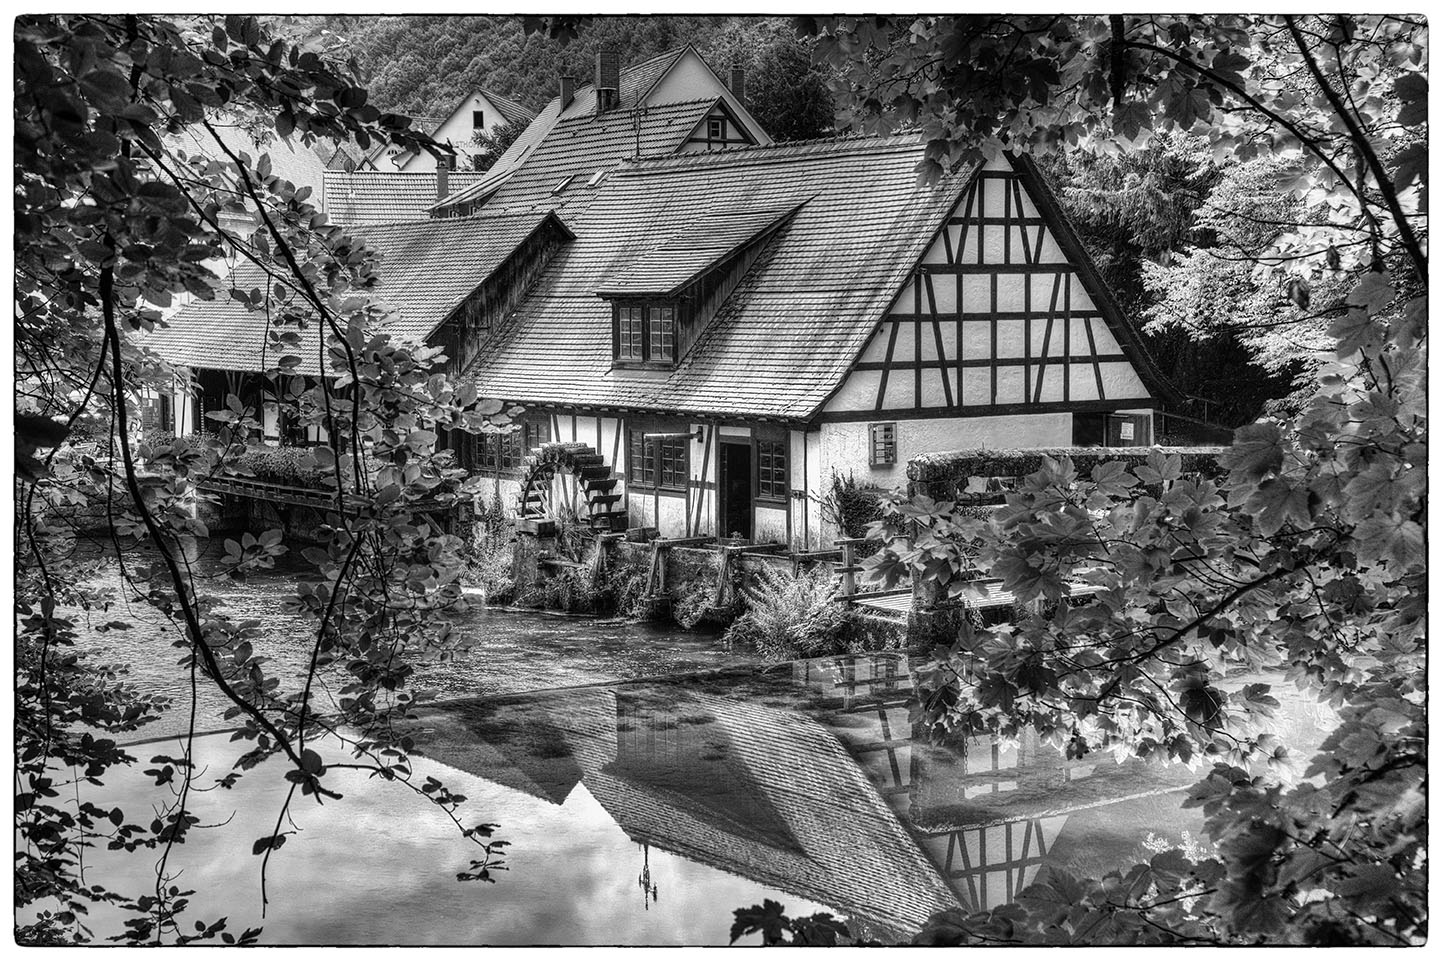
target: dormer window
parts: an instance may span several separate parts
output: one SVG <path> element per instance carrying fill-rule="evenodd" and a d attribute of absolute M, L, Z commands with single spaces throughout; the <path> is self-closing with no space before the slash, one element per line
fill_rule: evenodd
<path fill-rule="evenodd" d="M 707 139 L 714 141 L 724 141 L 726 137 L 725 127 L 726 123 L 725 119 L 721 117 L 713 117 L 708 119 Z"/>
<path fill-rule="evenodd" d="M 626 365 L 671 365 L 675 363 L 677 338 L 676 307 L 674 303 L 623 303 L 614 306 L 614 343 L 613 358 L 616 363 Z"/>
<path fill-rule="evenodd" d="M 686 355 L 761 252 L 767 239 L 784 225 L 806 202 L 802 200 L 782 206 L 711 210 L 697 217 L 691 227 L 659 241 L 623 263 L 595 289 L 596 295 L 610 302 L 613 314 L 613 360 L 616 367 L 673 367 Z"/>

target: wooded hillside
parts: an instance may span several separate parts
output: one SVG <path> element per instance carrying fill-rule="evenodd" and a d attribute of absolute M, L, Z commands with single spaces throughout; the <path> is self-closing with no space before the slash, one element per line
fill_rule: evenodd
<path fill-rule="evenodd" d="M 468 90 L 481 85 L 537 111 L 558 92 L 560 75 L 568 73 L 584 80 L 593 75 L 595 51 L 606 46 L 619 50 L 623 64 L 634 63 L 690 41 L 720 74 L 739 64 L 748 71 L 748 88 L 756 117 L 778 140 L 819 136 L 832 126 L 834 109 L 824 73 L 810 66 L 809 41 L 798 40 L 789 18 L 706 16 L 599 17 L 566 46 L 539 35 L 526 36 L 519 16 L 406 16 L 308 15 L 272 17 L 272 28 L 293 40 L 345 46 L 368 76 L 370 101 L 384 109 L 420 116 L 443 115 Z"/>

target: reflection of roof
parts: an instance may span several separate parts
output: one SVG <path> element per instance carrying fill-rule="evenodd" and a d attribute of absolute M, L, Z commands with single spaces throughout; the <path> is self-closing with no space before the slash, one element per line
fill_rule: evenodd
<path fill-rule="evenodd" d="M 797 207 L 784 205 L 776 207 L 753 207 L 716 211 L 697 217 L 679 232 L 665 240 L 610 276 L 597 293 L 603 296 L 671 295 L 675 293 L 761 236 L 776 227 Z"/>
<path fill-rule="evenodd" d="M 515 143 L 481 179 L 468 188 L 459 188 L 444 200 L 444 207 L 476 201 L 494 192 L 495 196 L 485 204 L 487 209 L 506 209 L 518 206 L 556 207 L 587 199 L 595 192 L 586 186 L 597 172 L 611 171 L 627 158 L 672 155 L 715 104 L 716 97 L 629 110 L 613 110 L 599 116 L 581 115 L 558 120 L 543 114 L 516 143 L 528 138 L 532 141 L 523 153 L 514 155 Z M 577 178 L 564 192 L 554 195 L 551 191 L 567 177 Z"/>
<path fill-rule="evenodd" d="M 437 176 L 434 171 L 408 172 L 389 170 L 326 170 L 324 174 L 326 212 L 332 222 L 347 225 L 390 223 L 407 220 L 422 220 L 426 218 L 426 210 L 435 203 Z M 476 172 L 457 171 L 449 173 L 449 184 L 459 188 L 479 182 L 487 174 Z"/>
<path fill-rule="evenodd" d="M 474 709 L 464 705 L 435 709 L 423 722 L 437 733 L 424 739 L 418 749 L 437 760 L 494 781 L 538 784 L 536 758 L 517 764 L 518 753 L 566 742 L 583 771 L 585 788 L 632 839 L 834 908 L 896 938 L 910 936 L 932 912 L 956 905 L 955 897 L 862 771 L 832 735 L 809 718 L 756 704 L 690 691 L 622 688 L 619 693 L 587 691 L 583 710 L 575 710 L 576 691 L 536 696 L 498 709 L 506 724 L 489 723 L 484 732 L 512 741 L 484 757 L 464 740 L 471 726 L 451 717 Z M 561 733 L 536 740 L 528 725 L 542 716 Z M 610 699 L 609 717 L 598 714 L 597 694 Z M 504 754 L 516 770 L 497 770 L 495 756 Z"/>
<path fill-rule="evenodd" d="M 502 323 L 467 371 L 492 394 L 525 403 L 668 410 L 681 414 L 753 414 L 808 419 L 838 386 L 965 186 L 969 174 L 963 171 L 933 186 L 920 184 L 915 171 L 927 148 L 919 135 L 884 138 L 850 138 L 655 158 L 624 165 L 610 174 L 575 224 L 579 240 L 556 259 L 515 314 Z M 623 376 L 612 371 L 611 306 L 595 295 L 610 282 L 618 267 L 635 262 L 661 238 L 677 234 L 712 212 L 803 205 L 775 235 L 676 368 L 663 376 Z"/>
<path fill-rule="evenodd" d="M 439 221 L 432 220 L 360 227 L 351 233 L 378 252 L 378 298 L 393 311 L 383 328 L 392 335 L 418 341 L 429 335 L 447 316 L 499 269 L 518 247 L 548 221 L 565 233 L 567 228 L 552 216 L 541 214 L 488 215 Z M 230 370 L 257 371 L 274 367 L 282 353 L 299 355 L 300 363 L 293 371 L 312 375 L 320 373 L 318 327 L 312 323 L 301 333 L 302 348 L 281 350 L 267 339 L 271 328 L 265 311 L 252 311 L 229 297 L 228 289 L 266 289 L 267 281 L 260 268 L 246 262 L 228 279 L 214 300 L 194 302 L 184 307 L 146 339 L 149 346 L 172 364 Z"/>

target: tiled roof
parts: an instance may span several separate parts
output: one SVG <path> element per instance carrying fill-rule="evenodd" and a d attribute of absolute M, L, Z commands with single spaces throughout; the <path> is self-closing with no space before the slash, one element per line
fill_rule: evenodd
<path fill-rule="evenodd" d="M 593 84 L 585 84 L 576 91 L 570 104 L 563 108 L 558 97 L 552 99 L 494 164 L 489 173 L 499 181 L 513 173 L 548 136 L 566 113 L 570 121 L 585 121 L 594 118 L 595 88 Z M 629 112 L 636 107 L 690 46 L 684 45 L 621 70 L 617 107 L 608 113 L 612 118 Z M 490 189 L 489 185 L 467 192 L 457 191 L 445 200 L 446 206 L 484 196 Z"/>
<path fill-rule="evenodd" d="M 383 170 L 359 170 L 351 172 L 330 170 L 324 172 L 324 194 L 325 211 L 333 222 L 348 225 L 388 223 L 426 218 L 426 209 L 435 203 L 437 176 L 435 171 L 409 172 Z M 486 174 L 478 172 L 454 171 L 449 174 L 449 183 L 459 189 L 480 181 Z"/>
<path fill-rule="evenodd" d="M 487 98 L 502 116 L 508 124 L 522 126 L 529 124 L 535 118 L 535 113 L 518 103 L 485 88 L 479 91 Z"/>
<path fill-rule="evenodd" d="M 774 207 L 750 207 L 712 212 L 697 218 L 608 278 L 597 292 L 601 296 L 667 295 L 676 293 L 701 275 L 776 227 L 796 209 L 796 204 Z"/>
<path fill-rule="evenodd" d="M 609 111 L 599 116 L 583 115 L 564 118 L 547 130 L 543 139 L 524 157 L 524 162 L 502 167 L 505 156 L 478 182 L 467 191 L 458 191 L 446 199 L 445 206 L 478 199 L 495 192 L 483 209 L 553 209 L 587 204 L 596 192 L 587 185 L 596 173 L 611 171 L 625 159 L 672 155 L 716 102 L 715 97 L 630 110 Z M 575 178 L 559 193 L 551 192 L 568 177 Z"/>
<path fill-rule="evenodd" d="M 926 147 L 919 135 L 887 138 L 848 138 L 673 156 L 625 165 L 608 176 L 583 214 L 569 219 L 579 238 L 556 256 L 524 304 L 500 326 L 468 371 L 489 395 L 532 404 L 662 410 L 697 415 L 748 415 L 808 419 L 840 382 L 965 186 L 971 172 L 958 172 L 932 186 L 919 183 L 916 170 Z M 612 370 L 610 306 L 595 293 L 655 244 L 657 236 L 671 236 L 713 212 L 794 206 L 804 204 L 768 242 L 757 260 L 676 369 L 665 376 Z"/>
<path fill-rule="evenodd" d="M 378 272 L 380 299 L 394 311 L 382 326 L 394 336 L 418 342 L 426 336 L 505 262 L 512 252 L 548 219 L 545 213 L 525 213 L 364 226 L 352 232 L 380 254 Z M 281 351 L 268 341 L 269 324 L 265 312 L 249 310 L 229 297 L 228 289 L 266 288 L 266 280 L 259 268 L 247 263 L 234 272 L 214 301 L 193 301 L 168 319 L 168 326 L 148 335 L 146 344 L 174 365 L 254 372 L 274 367 Z M 315 375 L 321 372 L 319 331 L 314 323 L 301 333 L 300 363 L 295 372 Z"/>

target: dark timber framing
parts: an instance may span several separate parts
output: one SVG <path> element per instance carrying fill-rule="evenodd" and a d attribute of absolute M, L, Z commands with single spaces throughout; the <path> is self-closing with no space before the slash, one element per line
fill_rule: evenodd
<path fill-rule="evenodd" d="M 1175 401 L 1179 396 L 1158 372 L 1134 328 L 1118 306 L 1029 158 L 1008 157 L 1012 170 L 978 170 L 949 213 L 937 235 L 946 262 L 916 264 L 910 275 L 911 294 L 895 303 L 879 323 L 888 325 L 883 360 L 854 360 L 849 372 L 879 371 L 870 410 L 816 413 L 819 421 L 875 419 L 879 416 L 907 418 L 1119 409 L 1156 406 L 1159 399 Z M 1108 398 L 1102 364 L 1130 363 L 1152 396 Z M 1022 368 L 1022 403 L 1002 403 L 999 393 L 1002 371 Z M 999 276 L 1020 275 L 1021 309 L 1001 310 Z M 1020 357 L 1001 357 L 1001 322 L 1020 321 Z M 948 312 L 938 309 L 935 277 L 955 276 L 954 308 Z M 978 395 L 979 404 L 965 403 L 967 371 L 985 369 L 990 383 Z M 1074 371 L 1080 367 L 1096 385 L 1096 399 L 1074 400 Z M 1099 353 L 1094 323 L 1100 319 L 1113 333 L 1122 351 Z M 986 357 L 968 356 L 967 330 L 985 324 Z M 913 378 L 908 407 L 887 396 L 895 379 L 909 375 Z M 1034 304 L 1033 278 L 1050 278 L 1051 291 L 1042 304 Z M 987 238 L 1002 228 L 1002 261 L 988 257 Z M 1074 309 L 1073 278 L 1096 306 Z M 1044 401 L 1049 377 L 1061 377 L 1060 400 Z M 999 190 L 1002 215 L 987 214 L 987 195 Z M 907 324 L 912 334 L 910 349 L 897 351 L 901 324 Z M 962 279 L 984 275 L 991 281 L 969 291 Z M 949 350 L 942 332 L 944 323 L 955 332 L 954 347 Z M 926 404 L 924 382 L 940 388 Z M 1043 321 L 1039 355 L 1032 338 Z M 940 380 L 925 381 L 925 371 L 940 371 Z M 974 262 L 960 262 L 970 249 L 975 249 Z M 925 344 L 934 344 L 935 357 L 925 357 Z M 1027 195 L 1037 213 L 1027 214 Z M 1047 252 L 1048 235 L 1057 247 Z M 1062 262 L 1042 263 L 1044 256 Z"/>

